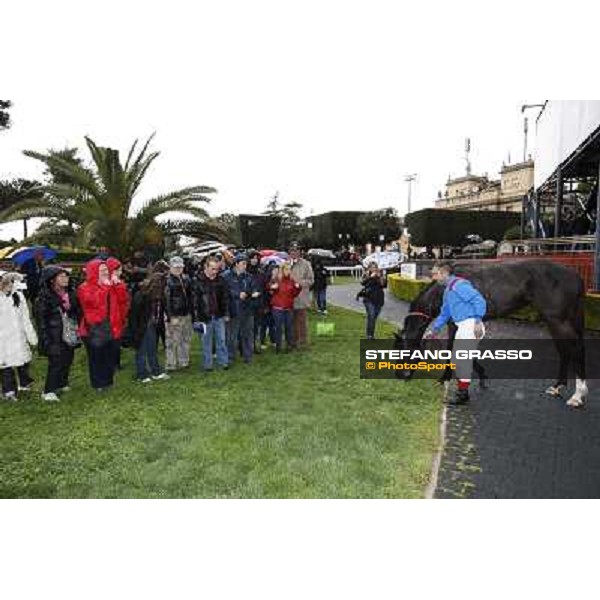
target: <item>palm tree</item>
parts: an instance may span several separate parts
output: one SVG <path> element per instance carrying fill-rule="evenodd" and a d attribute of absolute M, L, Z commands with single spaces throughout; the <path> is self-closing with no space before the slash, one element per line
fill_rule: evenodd
<path fill-rule="evenodd" d="M 214 188 L 206 186 L 189 187 L 149 199 L 138 209 L 132 209 L 132 202 L 139 187 L 150 166 L 158 156 L 160 152 L 148 152 L 152 134 L 136 156 L 137 139 L 133 144 L 123 167 L 117 150 L 101 147 L 88 137 L 85 138 L 92 160 L 92 166 L 88 167 L 52 152 L 45 154 L 24 150 L 25 155 L 43 162 L 51 170 L 62 175 L 60 183 L 53 182 L 39 187 L 30 198 L 24 200 L 0 213 L 0 221 L 11 221 L 28 218 L 41 217 L 49 220 L 43 225 L 40 234 L 48 238 L 57 237 L 64 243 L 86 248 L 105 246 L 117 255 L 123 257 L 144 246 L 163 243 L 166 236 L 186 233 L 192 228 L 196 235 L 223 239 L 223 230 L 208 214 L 203 205 L 211 201 L 206 195 L 216 193 Z M 167 221 L 158 219 L 168 214 L 174 217 Z M 43 197 L 35 197 L 35 192 L 43 192 Z"/>

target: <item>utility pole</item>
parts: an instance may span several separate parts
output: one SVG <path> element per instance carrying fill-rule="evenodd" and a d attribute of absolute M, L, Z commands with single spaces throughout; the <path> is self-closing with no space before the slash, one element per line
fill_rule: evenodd
<path fill-rule="evenodd" d="M 404 177 L 404 181 L 408 183 L 408 196 L 407 213 L 405 214 L 410 214 L 411 210 L 412 182 L 416 180 L 417 178 L 417 174 L 409 174 Z"/>

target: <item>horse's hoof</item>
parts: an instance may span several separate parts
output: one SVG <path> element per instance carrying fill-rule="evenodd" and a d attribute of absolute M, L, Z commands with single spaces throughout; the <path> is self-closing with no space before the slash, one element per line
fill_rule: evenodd
<path fill-rule="evenodd" d="M 570 408 L 574 408 L 576 409 L 584 407 L 584 400 L 580 398 L 573 396 L 566 402 L 566 406 Z"/>
<path fill-rule="evenodd" d="M 550 386 L 550 387 L 546 389 L 545 394 L 554 397 L 560 397 L 565 388 L 565 386 L 560 385 L 558 386 Z"/>

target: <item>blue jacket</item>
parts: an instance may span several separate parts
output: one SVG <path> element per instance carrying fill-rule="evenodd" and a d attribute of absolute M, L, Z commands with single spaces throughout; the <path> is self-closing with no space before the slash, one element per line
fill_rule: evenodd
<path fill-rule="evenodd" d="M 444 292 L 442 308 L 440 314 L 433 322 L 432 327 L 435 330 L 440 330 L 451 318 L 456 324 L 469 318 L 473 318 L 477 321 L 481 321 L 485 315 L 487 308 L 486 302 L 481 294 L 468 280 L 452 276 L 449 279 Z"/>
<path fill-rule="evenodd" d="M 224 273 L 223 278 L 225 280 L 229 293 L 229 317 L 237 317 L 242 313 L 252 312 L 257 304 L 257 300 L 251 298 L 251 294 L 259 290 L 252 277 L 249 273 L 245 272 L 238 276 L 232 268 Z M 240 292 L 246 292 L 247 296 L 246 301 L 240 298 Z"/>

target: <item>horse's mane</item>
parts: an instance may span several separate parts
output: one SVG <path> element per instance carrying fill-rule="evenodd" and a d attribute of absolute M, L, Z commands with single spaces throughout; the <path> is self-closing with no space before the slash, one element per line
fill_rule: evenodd
<path fill-rule="evenodd" d="M 415 299 L 411 302 L 410 307 L 411 311 L 423 310 L 427 309 L 427 312 L 432 312 L 431 309 L 434 301 L 442 296 L 444 288 L 434 281 L 432 281 L 428 286 L 421 291 Z"/>

